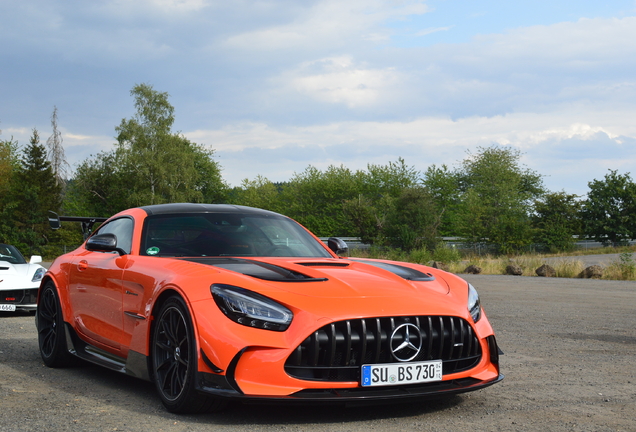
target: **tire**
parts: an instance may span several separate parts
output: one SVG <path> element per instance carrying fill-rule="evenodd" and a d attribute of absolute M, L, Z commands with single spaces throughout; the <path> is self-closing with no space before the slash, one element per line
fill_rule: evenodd
<path fill-rule="evenodd" d="M 153 379 L 163 404 L 168 411 L 175 413 L 192 413 L 222 409 L 224 403 L 217 399 L 197 392 L 195 388 L 195 379 L 197 368 L 197 345 L 195 341 L 192 323 L 188 310 L 182 298 L 177 296 L 172 296 L 165 301 L 160 309 L 153 327 L 151 353 Z"/>
<path fill-rule="evenodd" d="M 68 367 L 77 364 L 78 359 L 68 351 L 63 316 L 58 294 L 55 285 L 52 281 L 48 281 L 44 286 L 38 305 L 36 313 L 36 319 L 38 335 L 38 342 L 41 357 L 46 366 L 54 368 Z"/>

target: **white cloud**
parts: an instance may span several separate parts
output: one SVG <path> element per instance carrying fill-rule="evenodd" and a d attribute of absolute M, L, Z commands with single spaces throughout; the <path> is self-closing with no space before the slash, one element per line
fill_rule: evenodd
<path fill-rule="evenodd" d="M 243 178 L 253 178 L 259 174 L 276 181 L 287 181 L 294 172 L 300 172 L 310 165 L 323 169 L 332 164 L 337 165 L 343 164 L 352 169 L 364 169 L 368 163 L 385 163 L 403 156 L 407 163 L 422 171 L 432 164 L 455 164 L 466 156 L 466 150 L 472 151 L 495 144 L 511 146 L 524 152 L 523 162 L 546 177 L 546 183 L 550 190 L 566 189 L 571 193 L 584 194 L 588 180 L 602 177 L 608 168 L 633 166 L 636 162 L 636 125 L 619 120 L 626 115 L 620 112 L 590 112 L 580 117 L 576 107 L 572 107 L 572 114 L 551 112 L 541 114 L 531 113 L 519 113 L 490 117 L 476 116 L 454 120 L 446 117 L 425 117 L 403 122 L 344 122 L 302 127 L 275 127 L 261 123 L 243 123 L 211 131 L 200 130 L 186 135 L 193 141 L 210 145 L 217 150 L 218 160 L 224 168 L 224 176 L 230 183 L 238 185 Z"/>
<path fill-rule="evenodd" d="M 112 15 L 130 20 L 131 15 L 137 16 L 146 14 L 157 15 L 161 14 L 166 15 L 179 14 L 177 15 L 190 14 L 199 11 L 214 2 L 203 0 L 111 0 L 102 2 L 99 8 L 106 11 Z"/>
<path fill-rule="evenodd" d="M 432 27 L 419 31 L 414 34 L 417 36 L 424 36 L 442 31 L 447 31 L 453 28 L 455 26 L 448 26 L 444 27 Z"/>
<path fill-rule="evenodd" d="M 128 90 L 137 82 L 148 82 L 158 90 L 169 92 L 176 109 L 178 129 L 188 131 L 189 139 L 215 147 L 229 182 L 260 173 L 281 181 L 310 164 L 318 166 L 342 163 L 354 169 L 402 157 L 422 170 L 432 163 L 453 163 L 463 158 L 465 151 L 495 143 L 513 146 L 527 153 L 524 160 L 540 173 L 549 174 L 554 184 L 580 189 L 602 169 L 634 166 L 636 94 L 636 17 L 581 19 L 577 21 L 517 28 L 498 34 L 483 34 L 458 45 L 449 43 L 422 47 L 392 46 L 391 36 L 409 34 L 417 42 L 415 16 L 430 12 L 423 1 L 341 0 L 210 1 L 198 0 L 119 0 L 99 2 L 33 0 L 29 2 L 0 2 L 0 13 L 9 17 L 0 30 L 7 66 L 0 73 L 2 137 L 20 134 L 20 144 L 28 143 L 31 124 L 45 124 L 39 129 L 44 137 L 53 104 L 59 107 L 69 163 L 111 147 L 114 140 L 106 136 L 121 118 L 134 113 Z M 419 36 L 435 33 L 441 38 L 450 27 L 431 12 Z"/>
<path fill-rule="evenodd" d="M 399 20 L 412 15 L 424 14 L 430 10 L 423 1 L 415 0 L 387 1 L 375 0 L 323 0 L 315 2 L 308 8 L 297 15 L 289 22 L 232 35 L 224 41 L 227 48 L 251 51 L 293 49 L 307 50 L 349 46 L 359 41 L 381 42 L 389 40 L 390 31 L 382 25 L 388 20 Z"/>
<path fill-rule="evenodd" d="M 455 58 L 476 66 L 480 65 L 489 69 L 502 69 L 506 71 L 518 69 L 522 66 L 531 66 L 530 70 L 558 69 L 574 71 L 580 73 L 607 66 L 604 62 L 608 61 L 613 64 L 634 63 L 629 56 L 636 53 L 636 46 L 633 42 L 636 38 L 636 17 L 626 17 L 621 19 L 615 18 L 608 19 L 602 18 L 590 19 L 584 18 L 574 22 L 564 22 L 546 26 L 535 26 L 519 28 L 502 34 L 483 35 L 475 36 L 473 40 L 460 49 L 461 57 L 455 56 Z M 504 62 L 491 63 L 498 59 Z"/>
<path fill-rule="evenodd" d="M 392 68 L 380 69 L 372 69 L 354 65 L 352 59 L 346 55 L 342 57 L 328 58 L 302 64 L 298 69 L 283 76 L 280 81 L 288 83 L 289 87 L 298 92 L 309 96 L 318 101 L 339 104 L 344 104 L 350 108 L 373 105 L 377 102 L 383 92 L 386 95 L 397 83 L 400 75 Z"/>
<path fill-rule="evenodd" d="M 549 112 L 544 114 L 528 113 L 519 113 L 490 117 L 473 116 L 454 120 L 447 117 L 423 117 L 411 121 L 363 122 L 343 122 L 301 127 L 284 126 L 276 127 L 262 123 L 241 123 L 227 126 L 218 130 L 200 130 L 186 134 L 192 141 L 207 143 L 220 150 L 228 152 L 258 147 L 273 149 L 292 144 L 318 146 L 340 145 L 347 143 L 387 145 L 408 146 L 444 147 L 450 144 L 468 148 L 493 144 L 511 145 L 528 151 L 545 142 L 558 142 L 573 139 L 584 141 L 596 139 L 600 133 L 617 144 L 622 144 L 621 137 L 631 137 L 636 139 L 636 125 L 615 123 L 606 126 L 600 125 L 607 119 L 621 117 L 623 113 L 588 113 L 589 123 L 583 123 L 578 115 Z"/>

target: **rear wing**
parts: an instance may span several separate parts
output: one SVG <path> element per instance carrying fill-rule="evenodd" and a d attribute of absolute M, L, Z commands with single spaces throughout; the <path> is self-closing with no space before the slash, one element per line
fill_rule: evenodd
<path fill-rule="evenodd" d="M 107 220 L 109 218 L 99 217 L 89 217 L 67 216 L 59 216 L 56 212 L 49 211 L 49 218 L 48 218 L 50 226 L 53 230 L 60 229 L 62 221 L 69 222 L 80 222 L 84 239 L 88 238 L 92 232 L 92 228 L 95 223 L 101 223 Z"/>

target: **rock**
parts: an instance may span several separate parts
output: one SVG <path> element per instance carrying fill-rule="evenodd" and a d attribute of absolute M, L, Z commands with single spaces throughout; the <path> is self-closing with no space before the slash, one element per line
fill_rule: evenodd
<path fill-rule="evenodd" d="M 544 277 L 555 277 L 556 275 L 556 270 L 552 267 L 546 264 L 543 264 L 543 265 L 536 269 L 535 273 L 539 276 Z"/>
<path fill-rule="evenodd" d="M 603 269 L 601 266 L 597 265 L 593 265 L 586 268 L 580 273 L 578 277 L 581 278 L 589 278 L 598 279 L 602 278 L 603 274 Z"/>
<path fill-rule="evenodd" d="M 482 272 L 482 268 L 476 265 L 469 265 L 464 271 L 464 273 L 473 274 L 479 274 Z"/>
<path fill-rule="evenodd" d="M 439 269 L 445 271 L 449 272 L 449 266 L 446 264 L 442 262 L 438 261 L 434 261 L 432 265 L 433 268 Z"/>
<path fill-rule="evenodd" d="M 506 273 L 504 274 L 511 275 L 515 275 L 519 276 L 523 274 L 523 270 L 522 267 L 516 264 L 509 264 L 506 268 Z"/>

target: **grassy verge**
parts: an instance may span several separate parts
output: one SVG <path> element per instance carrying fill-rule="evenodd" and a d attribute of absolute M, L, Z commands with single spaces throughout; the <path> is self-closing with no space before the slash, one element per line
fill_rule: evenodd
<path fill-rule="evenodd" d="M 577 277 L 583 271 L 585 267 L 582 261 L 574 258 L 570 259 L 561 259 L 556 262 L 547 262 L 544 255 L 534 254 L 530 254 L 513 257 L 485 257 L 470 259 L 463 262 L 454 263 L 449 266 L 451 272 L 456 273 L 463 273 L 467 266 L 472 264 L 482 268 L 482 274 L 501 275 L 506 274 L 506 267 L 510 264 L 515 264 L 523 268 L 523 276 L 537 276 L 536 269 L 545 264 L 549 265 L 556 271 L 556 277 L 573 278 Z"/>
<path fill-rule="evenodd" d="M 585 268 L 584 263 L 576 257 L 575 253 L 563 254 L 526 254 L 515 256 L 471 256 L 463 257 L 456 251 L 447 249 L 432 253 L 425 250 L 418 250 L 407 253 L 398 249 L 382 248 L 373 248 L 365 250 L 355 249 L 351 251 L 351 256 L 362 258 L 371 258 L 410 262 L 427 265 L 431 265 L 432 261 L 439 261 L 444 262 L 452 273 L 462 274 L 469 265 L 475 265 L 482 269 L 481 274 L 492 275 L 501 275 L 506 274 L 506 267 L 512 263 L 519 265 L 523 270 L 523 276 L 537 276 L 535 270 L 545 264 L 550 265 L 556 272 L 556 277 L 569 278 L 577 278 Z M 636 248 L 632 246 L 628 248 L 608 248 L 594 249 L 599 253 L 620 253 L 619 259 L 612 261 L 609 265 L 603 266 L 603 279 L 612 280 L 636 280 Z M 559 260 L 545 260 L 559 256 Z M 577 255 L 591 255 L 579 253 Z"/>

